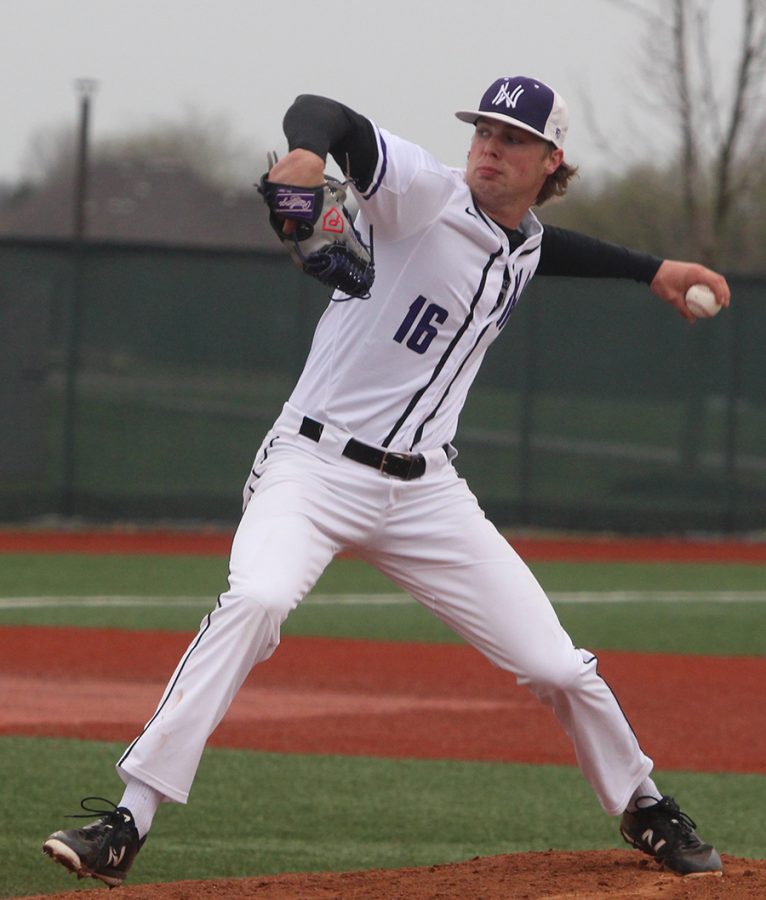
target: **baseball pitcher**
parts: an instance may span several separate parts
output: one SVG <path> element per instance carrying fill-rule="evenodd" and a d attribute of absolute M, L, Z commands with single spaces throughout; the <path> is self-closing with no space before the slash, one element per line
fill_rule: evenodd
<path fill-rule="evenodd" d="M 337 554 L 346 551 L 366 560 L 552 709 L 573 744 L 580 767 L 606 813 L 620 817 L 623 838 L 679 875 L 722 871 L 719 853 L 697 835 L 693 821 L 652 780 L 653 761 L 645 754 L 591 652 L 574 646 L 533 574 L 483 512 L 455 465 L 455 438 L 460 411 L 488 348 L 513 321 L 513 314 L 534 274 L 635 279 L 690 319 L 683 297 L 692 283 L 707 284 L 724 307 L 730 296 L 724 277 L 697 264 L 660 259 L 540 223 L 532 208 L 564 192 L 576 169 L 563 159 L 569 114 L 561 95 L 537 79 L 510 75 L 491 83 L 476 108 L 456 112 L 472 129 L 466 167 L 456 169 L 338 102 L 309 94 L 298 97 L 283 119 L 289 151 L 259 181 L 272 224 L 296 265 L 335 289 L 318 325 L 303 373 L 256 455 L 244 489 L 244 511 L 231 548 L 229 582 L 177 666 L 152 718 L 116 763 L 126 791 L 115 807 L 90 797 L 82 803 L 91 824 L 51 834 L 43 851 L 69 869 L 112 885 L 123 883 L 162 799 L 185 804 L 206 742 L 251 669 L 277 650 L 281 626 Z M 346 180 L 333 182 L 324 175 L 328 154 L 336 160 Z M 352 223 L 343 201 L 350 190 L 360 210 Z"/>

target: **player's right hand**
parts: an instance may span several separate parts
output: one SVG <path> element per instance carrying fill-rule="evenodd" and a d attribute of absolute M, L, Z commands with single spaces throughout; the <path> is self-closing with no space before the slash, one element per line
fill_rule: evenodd
<path fill-rule="evenodd" d="M 683 318 L 692 323 L 696 321 L 696 317 L 687 306 L 685 300 L 686 291 L 694 284 L 705 284 L 713 291 L 720 306 L 728 307 L 730 303 L 730 288 L 724 276 L 699 264 L 675 260 L 664 260 L 649 287 L 654 293 L 674 308 Z"/>

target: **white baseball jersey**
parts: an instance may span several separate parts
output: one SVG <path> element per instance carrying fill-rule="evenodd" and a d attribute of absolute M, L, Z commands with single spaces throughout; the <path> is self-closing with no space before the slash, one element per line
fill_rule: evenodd
<path fill-rule="evenodd" d="M 372 230 L 377 275 L 369 299 L 333 299 L 319 323 L 306 365 L 289 402 L 315 419 L 342 427 L 360 440 L 396 451 L 425 450 L 450 443 L 455 435 L 459 413 L 488 346 L 500 334 L 539 260 L 542 226 L 530 211 L 521 225 L 527 240 L 512 250 L 507 234 L 476 207 L 462 170 L 446 167 L 420 147 L 376 128 L 379 145 L 378 162 L 370 190 L 359 198 L 358 228 L 364 237 Z"/>

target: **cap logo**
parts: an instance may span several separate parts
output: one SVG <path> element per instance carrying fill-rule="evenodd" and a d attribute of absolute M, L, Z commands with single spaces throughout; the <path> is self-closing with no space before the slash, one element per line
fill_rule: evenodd
<path fill-rule="evenodd" d="M 501 85 L 496 95 L 492 101 L 492 106 L 498 106 L 505 101 L 506 108 L 515 108 L 521 96 L 524 92 L 524 88 L 520 85 L 517 85 L 512 92 L 508 93 L 508 81 Z"/>

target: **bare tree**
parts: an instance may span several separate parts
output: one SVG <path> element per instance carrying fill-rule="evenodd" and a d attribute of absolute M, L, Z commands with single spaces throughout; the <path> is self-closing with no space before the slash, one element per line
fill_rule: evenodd
<path fill-rule="evenodd" d="M 687 252 L 709 265 L 717 264 L 718 249 L 736 211 L 754 185 L 766 159 L 763 143 L 766 120 L 763 101 L 766 96 L 766 0 L 720 0 L 717 10 L 715 0 L 610 0 L 640 19 L 645 27 L 646 82 L 655 84 L 654 96 L 661 97 L 665 111 L 672 115 L 677 134 L 680 185 L 687 226 Z M 739 35 L 729 70 L 715 60 L 713 14 L 723 9 L 730 22 L 737 22 Z"/>
<path fill-rule="evenodd" d="M 76 133 L 71 124 L 42 126 L 32 133 L 28 139 L 26 147 L 23 180 L 35 184 L 52 178 L 65 176 L 69 178 L 74 170 L 77 149 Z"/>
<path fill-rule="evenodd" d="M 247 184 L 265 163 L 265 151 L 235 136 L 225 116 L 203 113 L 192 107 L 187 107 L 178 119 L 158 121 L 148 124 L 142 128 L 104 139 L 97 145 L 96 150 L 102 160 L 115 159 L 137 162 L 149 160 L 172 161 L 184 164 L 203 178 L 221 186 L 233 186 Z"/>
<path fill-rule="evenodd" d="M 205 114 L 191 107 L 186 109 L 174 120 L 157 120 L 135 128 L 95 139 L 91 152 L 95 162 L 120 161 L 126 163 L 171 162 L 188 168 L 207 181 L 222 187 L 233 187 L 249 184 L 265 165 L 265 150 L 235 136 L 227 120 L 221 115 Z M 72 176 L 76 155 L 76 135 L 71 125 L 44 126 L 30 136 L 27 151 L 26 178 L 35 184 Z"/>
<path fill-rule="evenodd" d="M 745 232 L 752 195 L 760 182 L 766 157 L 762 138 L 766 129 L 766 0 L 609 0 L 638 18 L 645 27 L 643 84 L 649 86 L 653 98 L 661 103 L 666 121 L 677 136 L 679 196 L 682 204 L 685 241 L 680 252 L 713 267 L 720 266 L 721 248 Z M 680 468 L 686 477 L 699 477 L 705 412 L 703 400 L 692 374 L 680 434 Z M 736 25 L 737 35 L 727 55 L 729 65 L 723 65 L 714 50 L 718 36 L 713 21 L 717 14 L 717 24 Z M 705 341 L 694 341 L 689 365 L 701 372 L 704 361 Z"/>

